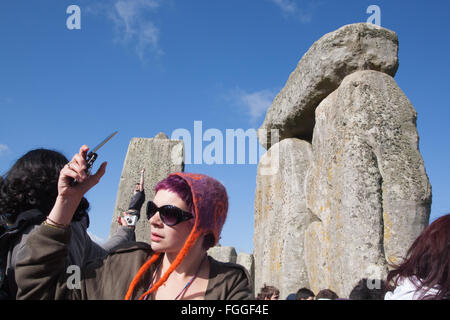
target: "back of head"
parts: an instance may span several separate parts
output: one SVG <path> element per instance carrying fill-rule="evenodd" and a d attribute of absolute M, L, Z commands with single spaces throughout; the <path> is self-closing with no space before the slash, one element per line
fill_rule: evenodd
<path fill-rule="evenodd" d="M 28 152 L 19 159 L 15 163 L 8 172 L 5 177 L 0 178 L 0 214 L 7 214 L 10 221 L 14 221 L 16 216 L 22 212 L 32 209 L 38 209 L 45 214 L 49 213 L 55 202 L 58 192 L 57 185 L 60 171 L 68 161 L 66 157 L 60 153 L 52 150 L 44 149 L 36 149 Z M 80 207 L 87 211 L 89 204 L 84 197 Z"/>
<path fill-rule="evenodd" d="M 200 174 L 181 172 L 170 174 L 184 179 L 189 186 L 192 193 L 193 209 L 195 219 L 194 226 L 192 233 L 197 233 L 201 235 L 211 234 L 214 238 L 212 244 L 214 245 L 218 243 L 223 226 L 227 217 L 228 205 L 228 196 L 225 187 L 217 180 L 209 176 L 202 174 Z"/>
<path fill-rule="evenodd" d="M 324 289 L 320 291 L 319 291 L 317 295 L 316 296 L 316 300 L 324 299 L 327 300 L 334 300 L 339 298 L 339 296 L 333 291 L 329 289 Z"/>
<path fill-rule="evenodd" d="M 286 300 L 297 300 L 296 298 L 296 294 L 294 293 L 290 293 L 286 298 Z"/>
<path fill-rule="evenodd" d="M 357 285 L 353 288 L 349 296 L 349 300 L 384 300 L 384 283 L 382 280 L 378 280 L 380 285 L 378 286 L 374 286 L 372 285 L 374 281 L 370 279 L 364 278 L 359 281 Z"/>
<path fill-rule="evenodd" d="M 389 273 L 386 282 L 387 290 L 392 290 L 401 278 L 411 278 L 415 277 L 420 283 L 418 290 L 424 291 L 424 295 L 419 298 L 424 299 L 450 299 L 450 231 L 450 213 L 439 218 L 429 225 L 414 242 L 408 250 L 406 259 L 400 265 L 394 266 L 394 270 Z M 434 296 L 427 296 L 427 289 L 435 288 L 439 291 Z"/>
<path fill-rule="evenodd" d="M 296 294 L 296 300 L 307 300 L 310 298 L 314 298 L 315 296 L 313 292 L 310 289 L 306 288 L 302 288 L 298 290 Z"/>
<path fill-rule="evenodd" d="M 276 287 L 272 286 L 269 286 L 264 283 L 264 285 L 261 289 L 260 293 L 257 295 L 256 300 L 270 300 L 275 294 L 275 296 L 279 296 L 279 291 Z"/>

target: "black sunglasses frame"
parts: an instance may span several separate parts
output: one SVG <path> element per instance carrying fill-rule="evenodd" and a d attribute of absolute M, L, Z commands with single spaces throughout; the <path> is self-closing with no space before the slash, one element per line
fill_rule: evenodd
<path fill-rule="evenodd" d="M 152 201 L 148 201 L 146 208 L 146 212 L 147 220 L 150 220 L 158 211 L 160 214 L 160 218 L 163 223 L 168 226 L 174 226 L 180 223 L 191 219 L 194 217 L 192 213 L 184 211 L 176 206 L 170 205 L 166 205 L 159 207 Z M 172 214 L 176 218 L 176 222 L 173 224 L 168 224 L 166 221 L 166 215 L 169 210 L 173 211 Z"/>

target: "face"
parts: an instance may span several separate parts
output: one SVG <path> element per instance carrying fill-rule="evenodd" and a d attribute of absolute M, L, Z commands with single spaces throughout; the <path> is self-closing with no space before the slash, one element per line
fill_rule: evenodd
<path fill-rule="evenodd" d="M 181 250 L 194 225 L 192 223 L 193 219 L 182 222 L 174 226 L 168 226 L 163 223 L 158 212 L 149 219 L 151 230 L 151 247 L 156 252 L 171 252 L 176 253 Z M 177 194 L 167 190 L 159 190 L 156 194 L 153 202 L 159 207 L 166 205 L 172 205 L 188 212 L 190 211 L 185 203 Z"/>

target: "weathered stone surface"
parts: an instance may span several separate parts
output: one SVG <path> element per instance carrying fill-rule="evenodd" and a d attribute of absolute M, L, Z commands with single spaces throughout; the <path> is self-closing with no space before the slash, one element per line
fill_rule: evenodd
<path fill-rule="evenodd" d="M 208 255 L 209 255 L 215 259 L 222 262 L 227 262 L 236 263 L 237 258 L 237 254 L 235 249 L 234 247 L 226 246 L 217 246 L 210 248 L 208 251 Z"/>
<path fill-rule="evenodd" d="M 160 132 L 153 138 L 158 139 L 168 139 L 168 137 L 164 132 Z"/>
<path fill-rule="evenodd" d="M 242 252 L 240 252 L 237 256 L 236 263 L 241 265 L 245 267 L 249 273 L 250 276 L 252 280 L 252 285 L 254 285 L 254 259 L 253 255 L 248 253 Z"/>
<path fill-rule="evenodd" d="M 146 201 L 143 206 L 141 212 L 141 217 L 136 226 L 136 241 L 150 242 L 150 226 L 145 217 L 145 210 L 147 201 L 154 198 L 154 190 L 156 183 L 165 178 L 171 173 L 184 171 L 184 149 L 182 140 L 171 140 L 160 133 L 154 138 L 133 138 L 130 142 L 122 170 L 110 232 L 110 236 L 118 229 L 117 218 L 121 213 L 127 209 L 136 184 L 140 179 L 141 169 L 145 167 L 145 187 Z"/>
<path fill-rule="evenodd" d="M 304 232 L 313 219 L 306 206 L 306 198 L 304 186 L 304 179 L 312 157 L 312 152 L 310 143 L 294 138 L 282 141 L 272 146 L 261 159 L 258 165 L 255 198 L 254 237 L 255 281 L 255 292 L 259 290 L 264 284 L 273 285 L 280 289 L 280 295 L 284 297 L 302 287 L 308 287 L 308 279 L 304 257 Z M 275 169 L 269 174 L 261 172 L 268 167 Z"/>
<path fill-rule="evenodd" d="M 276 97 L 267 113 L 263 124 L 258 132 L 258 138 L 260 142 L 267 150 L 270 146 L 270 129 L 278 129 L 280 140 L 291 137 L 297 137 L 310 142 L 314 126 L 314 111 L 320 102 L 339 86 L 344 77 L 358 70 L 376 70 L 394 76 L 398 67 L 398 38 L 394 32 L 370 23 L 357 23 L 344 26 L 333 32 L 326 34 L 313 44 L 301 59 L 296 68 L 291 74 L 285 86 Z"/>
<path fill-rule="evenodd" d="M 310 225 L 305 235 L 305 258 L 311 287 L 315 292 L 324 288 L 331 289 L 346 298 L 358 280 L 369 275 L 385 278 L 388 269 L 387 262 L 399 262 L 405 255 L 407 249 L 428 223 L 431 201 L 431 188 L 418 147 L 418 137 L 416 127 L 416 111 L 391 76 L 377 71 L 358 71 L 346 77 L 337 90 L 324 99 L 316 110 L 316 122 L 312 144 L 313 148 L 313 160 L 306 179 L 306 184 L 308 208 L 320 219 Z"/>

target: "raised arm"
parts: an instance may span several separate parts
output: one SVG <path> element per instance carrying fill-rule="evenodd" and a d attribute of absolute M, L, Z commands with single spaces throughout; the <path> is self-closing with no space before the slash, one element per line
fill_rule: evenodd
<path fill-rule="evenodd" d="M 80 149 L 79 153 L 75 154 L 71 161 L 61 170 L 58 182 L 58 195 L 54 206 L 47 218 L 46 223 L 58 227 L 67 227 L 70 223 L 77 207 L 79 204 L 85 193 L 98 183 L 105 172 L 107 163 L 103 163 L 94 175 L 90 175 L 86 173 L 87 166 L 86 159 L 87 153 L 89 149 L 85 144 Z M 78 181 L 74 186 L 73 182 L 74 180 Z"/>
<path fill-rule="evenodd" d="M 140 192 L 144 191 L 144 177 L 145 169 L 144 167 L 141 171 L 141 174 L 139 186 L 139 191 L 142 191 Z"/>
<path fill-rule="evenodd" d="M 88 150 L 88 146 L 82 146 L 79 153 L 74 156 L 71 161 L 61 170 L 58 182 L 58 195 L 54 206 L 43 225 L 36 229 L 28 238 L 26 248 L 18 259 L 16 266 L 16 280 L 18 287 L 17 299 L 45 299 L 82 298 L 82 290 L 71 287 L 70 276 L 67 272 L 66 260 L 71 233 L 69 225 L 73 215 L 84 194 L 99 182 L 106 170 L 106 163 L 102 164 L 98 171 L 93 175 L 89 175 L 85 172 L 86 166 L 85 158 Z M 75 178 L 78 184 L 72 183 Z"/>

